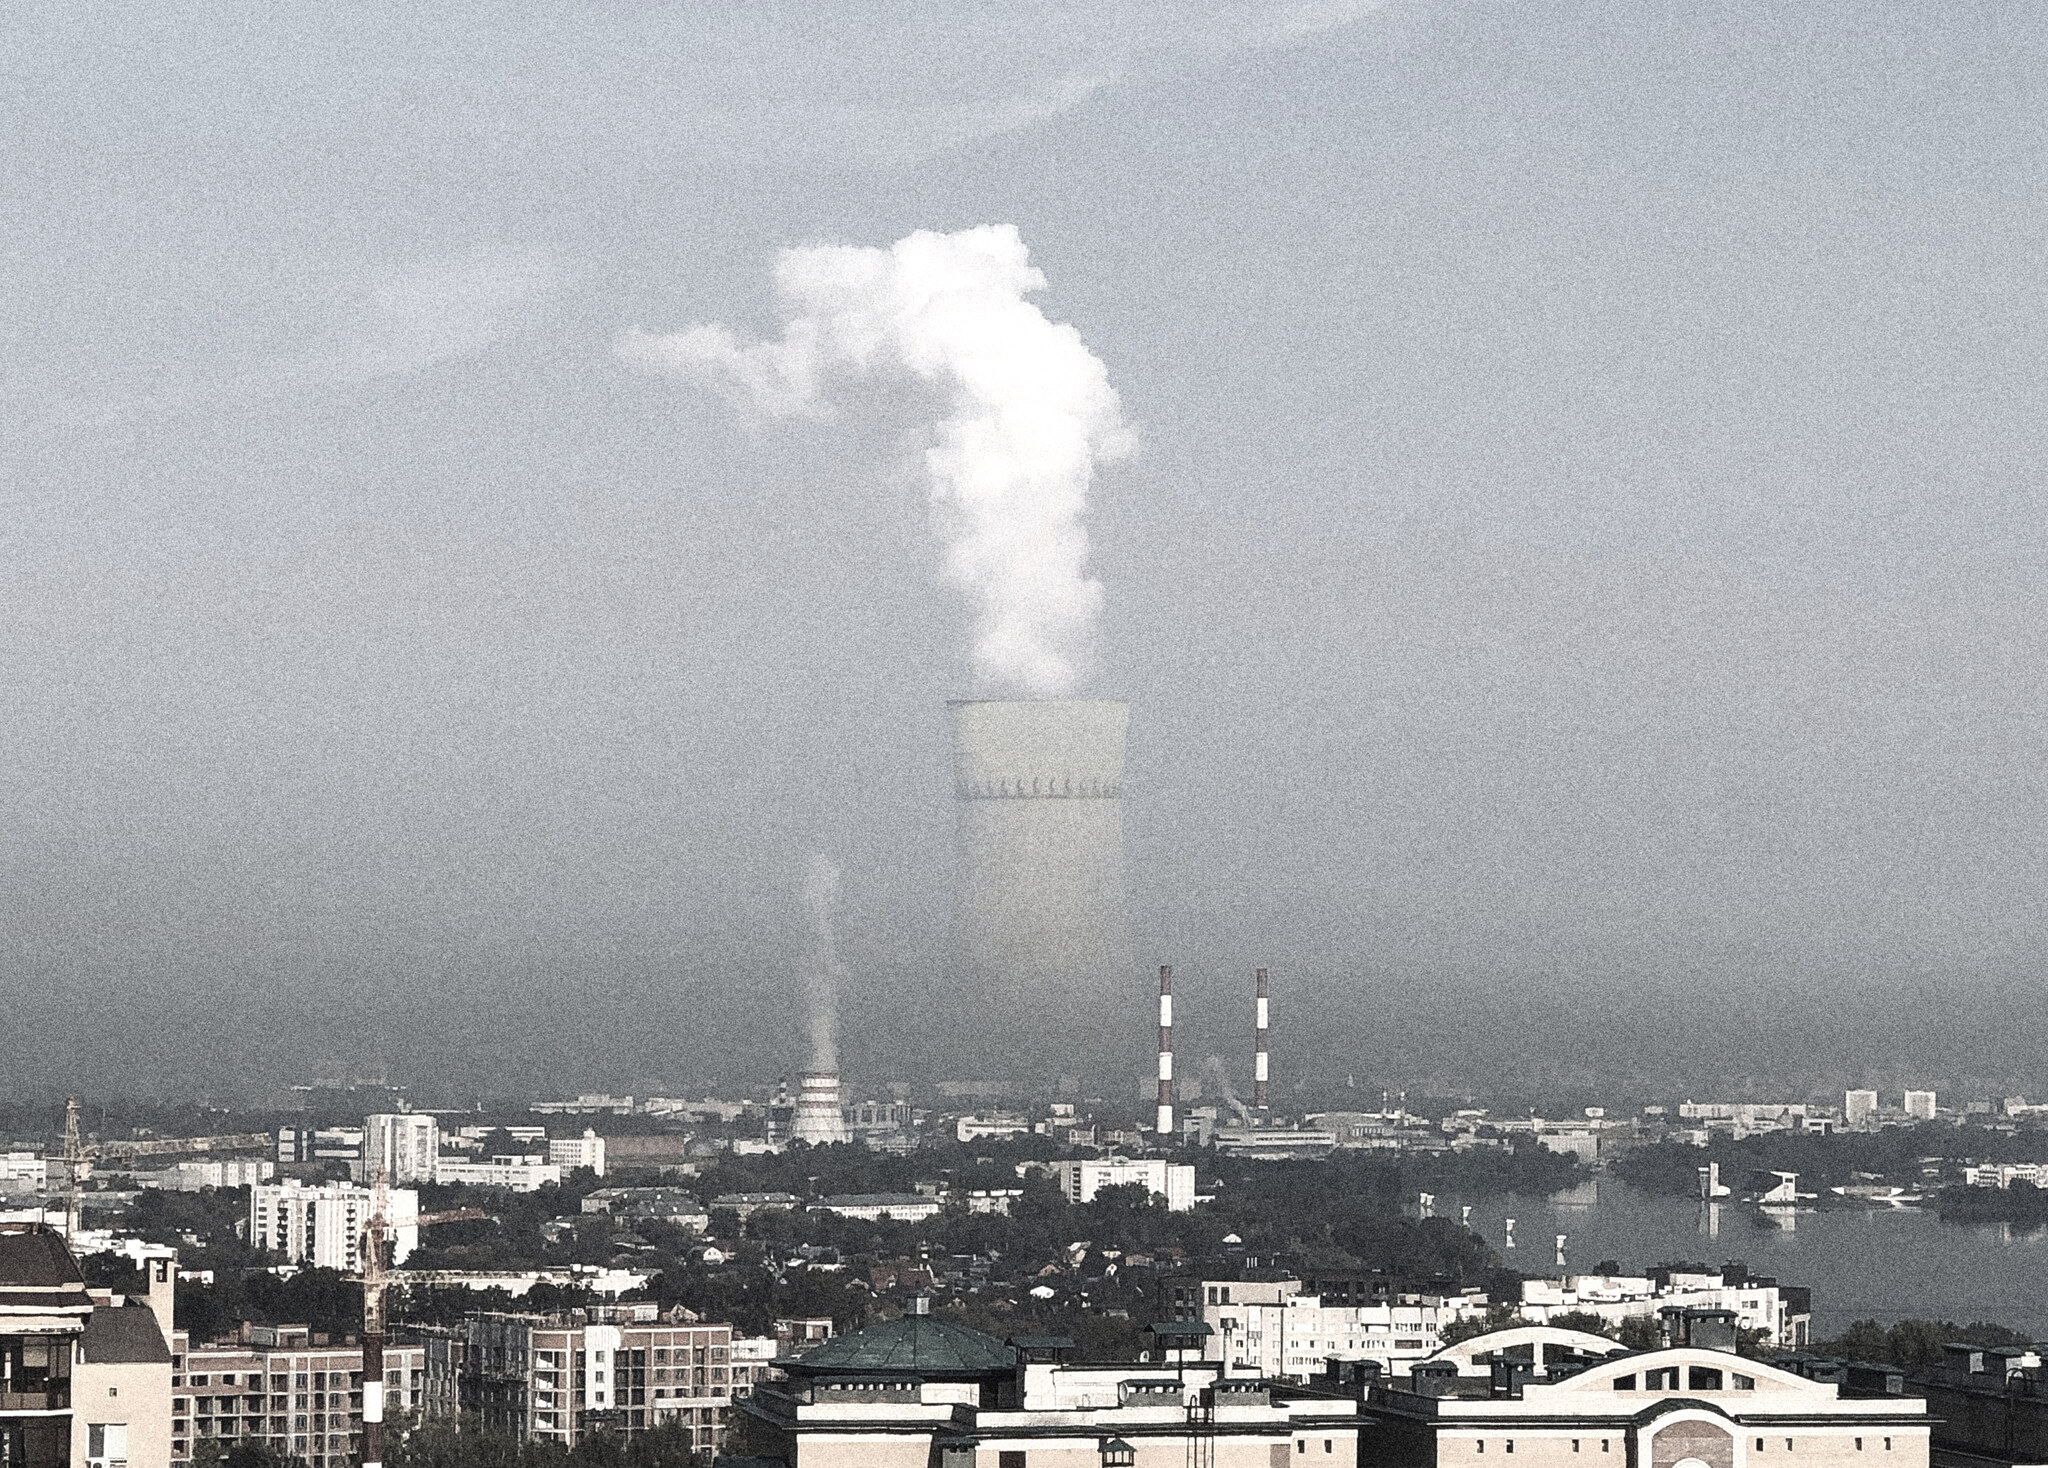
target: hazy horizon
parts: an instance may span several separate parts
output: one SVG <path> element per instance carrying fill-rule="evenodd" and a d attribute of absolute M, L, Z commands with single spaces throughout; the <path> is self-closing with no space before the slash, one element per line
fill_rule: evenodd
<path fill-rule="evenodd" d="M 1069 584 L 1100 583 L 1075 689 L 1132 703 L 1124 810 L 1140 1003 L 1152 964 L 1176 966 L 1189 1054 L 1247 1064 L 1250 969 L 1274 969 L 1276 1095 L 1302 1074 L 1532 1086 L 1920 1081 L 2042 1090 L 2048 528 L 2039 507 L 2048 334 L 2048 16 L 2002 6 L 1721 1 L 1665 11 L 1609 0 L 1028 4 L 947 16 L 891 2 L 851 16 L 776 5 L 735 14 L 624 0 L 594 6 L 361 8 L 253 18 L 239 6 L 48 7 L 7 17 L 0 381 L 0 992 L 9 1013 L 0 1084 L 15 1093 L 221 1094 L 345 1066 L 429 1085 L 696 1090 L 801 1067 L 808 863 L 837 862 L 848 1076 L 956 1074 L 1003 1060 L 944 982 L 953 821 L 945 701 L 975 693 L 991 617 L 932 516 L 932 410 L 886 377 L 856 377 L 773 423 L 621 361 L 621 338 L 722 323 L 741 379 L 788 323 L 771 284 L 780 252 L 1009 225 L 1046 282 L 1027 299 L 1099 361 L 1135 447 L 1094 464 Z"/>

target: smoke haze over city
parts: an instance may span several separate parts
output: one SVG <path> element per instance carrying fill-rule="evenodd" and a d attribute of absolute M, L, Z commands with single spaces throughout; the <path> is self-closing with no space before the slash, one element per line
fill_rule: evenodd
<path fill-rule="evenodd" d="M 1129 701 L 1122 825 L 1141 1010 L 1151 964 L 1173 963 L 1180 1053 L 1248 1088 L 1252 966 L 1273 967 L 1273 1084 L 1421 1088 L 1949 1083 L 2042 1088 L 2048 521 L 2040 506 L 2048 348 L 2048 14 L 2024 6 L 1432 0 L 1002 6 L 935 21 L 928 7 L 702 9 L 619 3 L 302 12 L 171 4 L 110 16 L 45 6 L 2 21 L 6 291 L 0 293 L 0 984 L 8 1014 L 0 1087 L 221 1094 L 353 1070 L 466 1096 L 548 1073 L 570 1086 L 690 1090 L 799 1070 L 827 987 L 849 1084 L 967 1072 L 991 1053 L 947 972 L 954 821 L 947 701 L 995 688 Z M 840 297 L 776 295 L 777 260 L 887 268 L 909 241 L 977 241 L 1006 272 L 1009 317 L 1081 371 L 1066 468 L 1025 616 L 955 551 L 974 527 L 927 455 L 963 394 L 899 332 L 887 373 L 836 366 L 815 401 L 782 357 L 748 413 L 690 383 L 733 383 Z M 837 863 L 836 935 L 803 890 L 814 851 Z"/>

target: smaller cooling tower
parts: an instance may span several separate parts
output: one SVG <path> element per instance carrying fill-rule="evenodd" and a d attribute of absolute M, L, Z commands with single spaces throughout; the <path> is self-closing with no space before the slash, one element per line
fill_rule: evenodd
<path fill-rule="evenodd" d="M 840 1081 L 837 1074 L 826 1072 L 808 1072 L 803 1075 L 792 1130 L 792 1139 L 814 1145 L 844 1144 L 850 1140 L 840 1105 Z"/>

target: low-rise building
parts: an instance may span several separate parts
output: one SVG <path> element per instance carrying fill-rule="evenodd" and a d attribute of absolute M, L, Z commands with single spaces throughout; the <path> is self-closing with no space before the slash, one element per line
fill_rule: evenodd
<path fill-rule="evenodd" d="M 1200 1319 L 1209 1329 L 1203 1355 L 1234 1373 L 1305 1382 L 1324 1373 L 1331 1360 L 1376 1363 L 1385 1371 L 1431 1356 L 1441 1348 L 1444 1328 L 1485 1312 L 1486 1295 L 1392 1290 L 1373 1280 L 1314 1280 L 1282 1276 L 1266 1279 L 1203 1279 L 1196 1286 Z"/>
<path fill-rule="evenodd" d="M 182 1160 L 160 1169 L 132 1171 L 130 1175 L 138 1186 L 193 1193 L 214 1189 L 254 1186 L 272 1180 L 277 1164 L 267 1159 L 210 1159 L 206 1160 Z"/>
<path fill-rule="evenodd" d="M 1161 1160 L 1112 1157 L 1063 1161 L 1053 1165 L 1052 1171 L 1069 1203 L 1080 1205 L 1092 1202 L 1103 1187 L 1140 1186 L 1164 1200 L 1169 1211 L 1190 1211 L 1195 1203 L 1194 1166 Z"/>
<path fill-rule="evenodd" d="M 700 1233 L 709 1229 L 709 1211 L 695 1196 L 679 1189 L 660 1187 L 610 1187 L 596 1190 L 584 1196 L 579 1205 L 582 1214 L 606 1214 L 625 1219 L 647 1219 L 665 1222 Z"/>
<path fill-rule="evenodd" d="M 502 1189 L 514 1192 L 534 1192 L 546 1185 L 560 1185 L 561 1167 L 546 1160 L 542 1154 L 508 1154 L 494 1156 L 484 1161 L 470 1161 L 444 1156 L 437 1160 L 436 1181 L 443 1185 L 459 1184 Z"/>
<path fill-rule="evenodd" d="M 955 1124 L 956 1140 L 963 1143 L 984 1139 L 1002 1140 L 1030 1134 L 1033 1130 L 1031 1122 L 1024 1115 L 997 1112 L 989 1115 L 968 1115 L 957 1118 Z"/>
<path fill-rule="evenodd" d="M 1767 1363 L 1697 1344 L 1631 1354 L 1601 1337 L 1536 1325 L 1500 1331 L 1465 1341 L 1374 1385 L 1368 1399 L 1375 1461 L 1391 1468 L 1476 1468 L 1511 1455 L 1525 1468 L 1583 1468 L 1590 1463 L 1638 1468 L 1766 1468 L 1780 1461 L 1795 1468 L 1928 1468 L 1930 1420 L 1926 1401 L 1896 1394 L 1863 1396 Z"/>
<path fill-rule="evenodd" d="M 942 1212 L 945 1204 L 941 1198 L 919 1193 L 885 1193 L 881 1194 L 855 1194 L 831 1196 L 811 1203 L 808 1210 L 828 1212 L 844 1217 L 869 1222 L 888 1220 L 900 1222 L 921 1222 Z"/>
<path fill-rule="evenodd" d="M 1517 1313 L 1525 1320 L 1541 1324 L 1563 1314 L 1590 1314 L 1615 1327 L 1628 1318 L 1657 1318 L 1667 1309 L 1722 1310 L 1730 1312 L 1742 1330 L 1759 1333 L 1769 1345 L 1797 1349 L 1809 1341 L 1812 1296 L 1805 1287 L 1782 1286 L 1773 1278 L 1752 1276 L 1735 1264 L 1722 1268 L 1662 1266 L 1646 1275 L 1593 1274 L 1523 1280 Z"/>
<path fill-rule="evenodd" d="M 190 1463 L 195 1445 L 204 1440 L 257 1443 L 282 1457 L 300 1459 L 312 1468 L 349 1468 L 361 1453 L 362 1349 L 355 1341 L 332 1342 L 303 1325 L 246 1326 L 239 1341 L 192 1344 L 183 1330 L 174 1335 L 172 1463 Z M 425 1361 L 419 1345 L 388 1342 L 384 1349 L 386 1419 L 420 1407 Z"/>
<path fill-rule="evenodd" d="M 251 1187 L 248 1235 L 252 1246 L 275 1253 L 288 1261 L 353 1273 L 361 1268 L 361 1244 L 371 1216 L 375 1190 L 347 1183 L 334 1183 L 312 1186 L 290 1179 Z M 393 1233 L 391 1263 L 402 1263 L 418 1244 L 418 1194 L 411 1189 L 388 1189 L 385 1218 Z"/>
<path fill-rule="evenodd" d="M 299 1165 L 322 1162 L 337 1162 L 355 1165 L 362 1161 L 366 1133 L 361 1128 L 343 1127 L 320 1128 L 284 1126 L 276 1134 L 276 1162 L 281 1165 Z"/>
<path fill-rule="evenodd" d="M 1065 1338 L 1018 1337 L 1006 1342 L 954 1323 L 914 1314 L 844 1335 L 777 1363 L 786 1379 L 761 1383 L 738 1404 L 744 1419 L 742 1449 L 799 1468 L 1008 1468 L 1014 1464 L 1175 1468 L 1187 1463 L 1244 1468 L 1296 1462 L 1356 1464 L 1362 1420 L 1357 1402 L 1336 1394 L 1226 1376 L 1218 1366 L 1185 1359 L 1193 1338 L 1156 1326 L 1152 1360 L 1081 1363 Z"/>

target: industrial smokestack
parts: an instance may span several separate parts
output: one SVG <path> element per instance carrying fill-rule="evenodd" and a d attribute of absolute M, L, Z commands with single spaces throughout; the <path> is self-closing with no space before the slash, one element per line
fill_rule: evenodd
<path fill-rule="evenodd" d="M 1128 706 L 1120 701 L 1063 700 L 965 700 L 952 703 L 958 840 L 957 961 L 978 1030 L 1006 1064 L 1129 1076 L 1138 1069 L 1139 999 L 1124 890 L 1120 793 Z"/>
<path fill-rule="evenodd" d="M 1268 969 L 1261 967 L 1256 970 L 1256 1002 L 1254 1080 L 1254 1107 L 1262 1112 L 1269 1108 L 1269 1075 L 1268 1042 L 1269 1006 Z"/>
<path fill-rule="evenodd" d="M 841 1106 L 839 1076 L 832 1072 L 808 1072 L 803 1075 L 792 1128 L 792 1139 L 814 1145 L 828 1145 L 848 1142 L 850 1138 Z"/>
<path fill-rule="evenodd" d="M 1156 1130 L 1162 1142 L 1172 1136 L 1174 1123 L 1173 1090 L 1172 1001 L 1171 966 L 1162 965 L 1159 970 L 1159 1012 L 1158 1079 Z"/>

